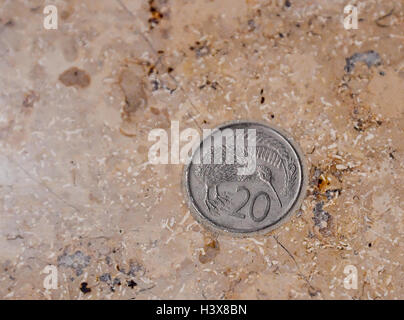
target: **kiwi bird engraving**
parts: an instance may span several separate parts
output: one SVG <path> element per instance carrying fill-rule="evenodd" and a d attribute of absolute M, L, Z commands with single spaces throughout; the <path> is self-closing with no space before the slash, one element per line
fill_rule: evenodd
<path fill-rule="evenodd" d="M 269 187 L 275 195 L 277 200 L 282 208 L 282 202 L 277 191 L 272 182 L 273 176 L 270 167 L 282 170 L 285 166 L 285 159 L 277 148 L 268 143 L 272 141 L 271 137 L 269 142 L 269 140 L 257 134 L 257 139 L 256 154 L 257 163 L 255 172 L 250 175 L 242 175 L 238 174 L 238 169 L 244 166 L 241 161 L 237 161 L 233 164 L 225 164 L 226 156 L 227 146 L 211 147 L 211 153 L 204 153 L 201 164 L 195 164 L 194 174 L 204 185 L 204 203 L 209 212 L 219 214 L 218 206 L 226 206 L 231 201 L 227 196 L 219 194 L 218 188 L 221 183 L 228 182 L 251 182 L 255 181 L 263 183 Z M 210 163 L 210 157 L 214 155 L 222 153 L 222 164 Z M 210 190 L 215 191 L 212 199 Z M 208 161 L 203 160 L 209 157 Z"/>

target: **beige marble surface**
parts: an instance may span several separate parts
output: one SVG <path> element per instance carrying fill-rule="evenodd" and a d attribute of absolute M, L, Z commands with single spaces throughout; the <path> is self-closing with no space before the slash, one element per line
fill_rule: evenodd
<path fill-rule="evenodd" d="M 7 299 L 239 299 L 404 299 L 403 241 L 404 109 L 404 1 L 353 1 L 359 6 L 359 30 L 345 30 L 342 23 L 346 1 L 291 0 L 289 8 L 282 0 L 162 0 L 148 1 L 126 0 L 16 1 L 0 0 L 0 297 Z M 310 171 L 310 186 L 301 211 L 289 222 L 266 236 L 242 239 L 211 235 L 194 221 L 185 204 L 181 189 L 182 165 L 147 165 L 149 147 L 148 134 L 152 128 L 169 128 L 171 120 L 179 120 L 182 128 L 209 128 L 232 119 L 255 119 L 281 126 L 296 138 L 306 155 Z M 380 55 L 383 64 L 369 67 L 359 62 L 350 74 L 344 73 L 345 57 L 372 49 Z M 58 30 L 44 30 L 44 4 L 56 4 L 59 16 Z M 55 265 L 58 271 L 58 289 L 46 290 L 43 285 L 46 265 Z M 347 264 L 358 269 L 358 289 L 346 289 L 343 284 Z M 84 281 L 91 291 L 82 289 Z"/>

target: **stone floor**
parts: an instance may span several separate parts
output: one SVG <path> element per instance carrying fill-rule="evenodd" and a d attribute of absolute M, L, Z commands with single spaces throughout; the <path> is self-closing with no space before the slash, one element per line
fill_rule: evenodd
<path fill-rule="evenodd" d="M 359 9 L 359 29 L 346 31 L 343 25 L 345 0 L 301 0 L 96 0 L 0 0 L 0 297 L 6 299 L 397 299 L 404 299 L 404 200 L 404 1 L 381 0 L 353 1 Z M 181 191 L 182 165 L 148 165 L 149 132 L 156 127 L 169 130 L 172 120 L 180 121 L 181 128 L 211 128 L 226 120 L 255 119 L 278 125 L 295 137 L 306 156 L 310 171 L 308 192 L 301 209 L 290 221 L 266 236 L 242 239 L 211 235 L 190 216 Z M 57 30 L 46 30 L 43 25 L 45 4 L 56 4 L 59 18 Z M 58 273 L 57 289 L 44 289 L 47 265 L 53 265 Z M 358 271 L 358 288 L 345 288 L 344 283 L 349 267 Z"/>

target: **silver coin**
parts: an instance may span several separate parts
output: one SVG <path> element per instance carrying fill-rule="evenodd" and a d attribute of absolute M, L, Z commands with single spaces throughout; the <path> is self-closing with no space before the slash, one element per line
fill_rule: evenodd
<path fill-rule="evenodd" d="M 236 236 L 250 236 L 256 234 L 264 234 L 276 228 L 290 217 L 300 206 L 306 191 L 307 179 L 305 161 L 298 145 L 282 130 L 263 123 L 247 121 L 237 121 L 221 125 L 212 131 L 210 135 L 205 135 L 204 139 L 195 147 L 190 162 L 184 168 L 183 182 L 184 192 L 191 212 L 197 221 L 213 232 L 230 234 Z"/>

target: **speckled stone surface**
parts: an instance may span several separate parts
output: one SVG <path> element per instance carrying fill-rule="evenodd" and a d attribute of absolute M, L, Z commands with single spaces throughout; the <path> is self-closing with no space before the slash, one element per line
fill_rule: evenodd
<path fill-rule="evenodd" d="M 304 1 L 246 0 L 162 0 L 146 1 L 124 0 L 87 0 L 53 1 L 59 12 L 59 30 L 45 30 L 43 25 L 45 1 L 0 1 L 0 298 L 8 299 L 404 299 L 403 204 L 404 146 L 404 1 L 355 1 L 359 10 L 359 30 L 344 30 L 343 23 L 345 1 L 308 0 Z M 212 235 L 193 220 L 182 196 L 181 183 L 182 165 L 148 165 L 149 131 L 155 128 L 169 129 L 173 120 L 179 120 L 181 128 L 211 128 L 223 122 L 237 119 L 261 120 L 284 128 L 298 141 L 307 159 L 309 171 L 309 190 L 299 213 L 286 224 L 265 236 L 243 239 Z M 369 66 L 359 60 L 349 74 L 344 68 L 348 57 L 371 50 L 378 54 L 381 61 Z M 58 269 L 58 289 L 45 289 L 43 268 L 52 264 Z M 358 271 L 358 289 L 344 288 L 344 267 L 354 265 Z"/>

